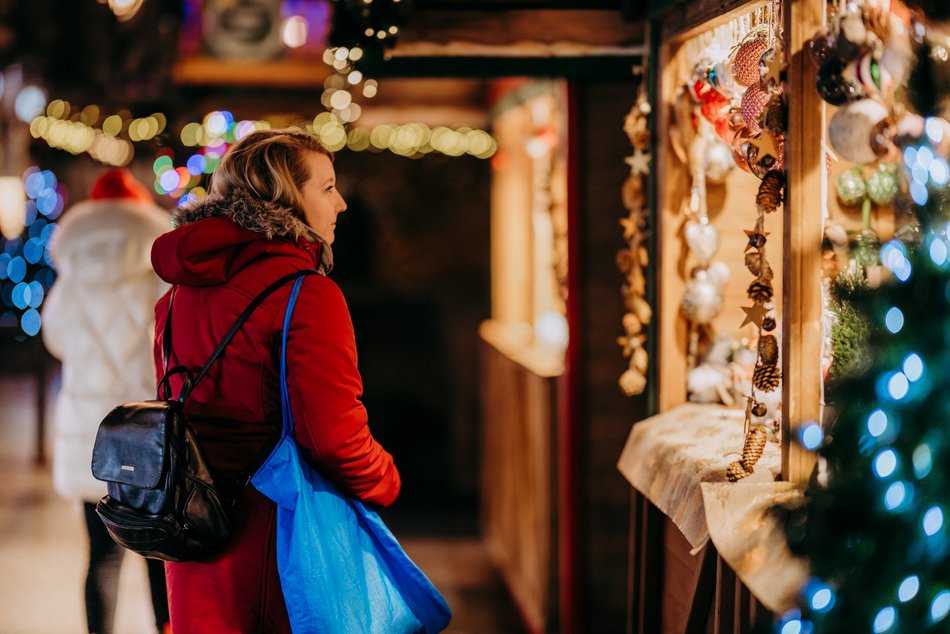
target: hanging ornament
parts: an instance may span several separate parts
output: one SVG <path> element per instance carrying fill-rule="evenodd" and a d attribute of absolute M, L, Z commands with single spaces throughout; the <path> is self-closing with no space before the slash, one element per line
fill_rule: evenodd
<path fill-rule="evenodd" d="M 741 88 L 736 81 L 732 73 L 732 64 L 727 60 L 722 60 L 713 66 L 709 72 L 711 76 L 715 77 L 719 92 L 728 99 L 732 99 L 741 93 Z"/>
<path fill-rule="evenodd" d="M 774 212 L 783 201 L 783 191 L 785 184 L 785 176 L 781 171 L 775 170 L 771 170 L 765 174 L 757 192 L 756 201 L 757 207 L 762 211 L 766 213 Z"/>
<path fill-rule="evenodd" d="M 718 249 L 720 238 L 718 229 L 707 221 L 697 220 L 692 220 L 686 223 L 684 231 L 685 241 L 697 264 L 703 268 L 708 266 Z"/>
<path fill-rule="evenodd" d="M 685 315 L 692 321 L 701 325 L 710 323 L 721 310 L 723 302 L 722 290 L 709 277 L 706 271 L 698 268 L 691 279 L 687 282 L 682 301 L 682 308 Z"/>
<path fill-rule="evenodd" d="M 764 256 L 760 251 L 756 250 L 750 252 L 746 252 L 744 258 L 747 269 L 755 276 L 771 280 L 773 276 L 770 266 Z"/>
<path fill-rule="evenodd" d="M 876 205 L 890 205 L 899 190 L 899 181 L 897 173 L 897 166 L 882 163 L 878 165 L 878 169 L 869 176 L 867 180 L 867 195 Z"/>
<path fill-rule="evenodd" d="M 759 231 L 745 230 L 748 238 L 748 242 L 745 250 L 751 249 L 749 248 L 759 249 L 765 245 L 767 240 L 767 234 L 763 233 Z"/>
<path fill-rule="evenodd" d="M 871 148 L 877 157 L 882 158 L 887 156 L 894 148 L 894 140 L 895 130 L 894 123 L 890 115 L 877 123 L 872 129 L 870 141 Z"/>
<path fill-rule="evenodd" d="M 647 118 L 651 110 L 642 83 L 638 100 L 624 119 L 623 128 L 634 150 L 633 155 L 625 159 L 631 170 L 621 189 L 622 200 L 628 216 L 619 220 L 627 247 L 618 251 L 616 259 L 617 267 L 626 278 L 620 289 L 627 311 L 622 317 L 624 335 L 616 339 L 624 356 L 629 358 L 628 367 L 617 380 L 624 395 L 631 396 L 642 393 L 647 383 L 648 354 L 646 350 L 646 328 L 652 317 L 652 310 L 645 298 L 646 282 L 643 270 L 649 264 L 649 255 L 646 247 L 647 229 L 647 216 L 644 212 L 647 203 L 645 177 L 649 173 L 650 161 L 649 147 L 650 141 L 649 123 Z"/>
<path fill-rule="evenodd" d="M 717 137 L 708 140 L 704 153 L 703 170 L 705 174 L 707 182 L 717 184 L 723 183 L 730 172 L 734 169 L 736 165 L 732 155 L 731 147 L 726 143 Z"/>
<path fill-rule="evenodd" d="M 837 198 L 841 205 L 848 207 L 859 205 L 864 199 L 867 192 L 866 184 L 860 167 L 855 167 L 841 174 L 835 182 L 835 187 Z"/>
<path fill-rule="evenodd" d="M 836 58 L 829 58 L 822 63 L 818 70 L 816 82 L 816 89 L 820 97 L 829 104 L 839 106 L 864 98 L 864 90 L 860 85 L 848 79 L 845 75 L 845 63 Z"/>
<path fill-rule="evenodd" d="M 764 403 L 760 402 L 756 402 L 752 409 L 752 414 L 758 417 L 762 417 L 766 415 L 768 411 L 767 407 Z"/>
<path fill-rule="evenodd" d="M 844 159 L 855 163 L 866 164 L 873 162 L 878 159 L 870 144 L 873 131 L 876 125 L 887 116 L 887 110 L 882 104 L 870 99 L 862 99 L 838 109 L 832 117 L 828 126 L 828 136 L 830 144 L 836 153 Z"/>
<path fill-rule="evenodd" d="M 759 61 L 768 48 L 766 38 L 757 35 L 740 44 L 735 53 L 732 63 L 732 74 L 737 84 L 748 87 L 758 84 L 760 80 Z"/>
<path fill-rule="evenodd" d="M 759 120 L 770 98 L 769 92 L 758 85 L 755 85 L 748 88 L 742 97 L 740 104 L 740 111 L 743 119 L 751 135 L 758 134 L 761 129 L 759 124 Z"/>
<path fill-rule="evenodd" d="M 866 227 L 854 235 L 851 240 L 851 254 L 852 258 L 857 260 L 863 267 L 867 268 L 877 264 L 881 243 L 880 239 L 872 228 Z"/>
<path fill-rule="evenodd" d="M 763 454 L 768 435 L 766 429 L 760 425 L 756 425 L 751 428 L 746 436 L 741 459 L 742 465 L 746 471 L 751 472 L 754 470 L 754 466 Z"/>
<path fill-rule="evenodd" d="M 775 331 L 776 326 L 776 321 L 774 317 L 770 316 L 765 316 L 762 321 L 762 329 L 767 332 Z"/>
<path fill-rule="evenodd" d="M 731 482 L 735 482 L 751 475 L 751 472 L 745 469 L 740 461 L 734 461 L 728 465 L 726 472 L 727 479 Z"/>
<path fill-rule="evenodd" d="M 758 354 L 763 364 L 772 365 L 776 365 L 778 360 L 779 350 L 777 340 L 774 335 L 764 335 L 760 337 L 758 345 Z"/>
<path fill-rule="evenodd" d="M 762 114 L 760 126 L 775 138 L 781 138 L 787 128 L 787 106 L 783 95 L 780 91 L 779 93 L 772 94 Z"/>
<path fill-rule="evenodd" d="M 757 365 L 753 373 L 753 386 L 758 389 L 764 392 L 771 392 L 778 386 L 781 379 L 781 370 L 775 365 L 761 365 Z"/>
<path fill-rule="evenodd" d="M 773 289 L 770 281 L 760 278 L 756 278 L 750 285 L 747 290 L 747 295 L 751 301 L 763 304 L 767 303 L 772 300 L 773 293 Z"/>

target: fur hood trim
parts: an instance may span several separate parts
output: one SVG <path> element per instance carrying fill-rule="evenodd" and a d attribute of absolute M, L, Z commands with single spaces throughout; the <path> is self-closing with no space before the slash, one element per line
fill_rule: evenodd
<path fill-rule="evenodd" d="M 172 226 L 178 227 L 212 217 L 225 217 L 241 228 L 265 235 L 268 239 L 283 238 L 294 240 L 302 239 L 321 244 L 321 265 L 326 273 L 333 267 L 333 257 L 331 248 L 300 216 L 294 209 L 278 202 L 266 201 L 255 196 L 245 189 L 236 189 L 223 196 L 208 197 L 198 203 L 176 210 L 172 218 Z"/>

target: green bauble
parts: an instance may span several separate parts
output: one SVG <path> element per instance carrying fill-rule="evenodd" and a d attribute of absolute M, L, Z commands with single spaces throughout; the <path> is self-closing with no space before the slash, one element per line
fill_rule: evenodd
<path fill-rule="evenodd" d="M 850 207 L 860 204 L 863 200 L 867 192 L 867 187 L 860 168 L 856 167 L 847 171 L 840 175 L 836 182 L 836 194 L 841 205 Z"/>
<path fill-rule="evenodd" d="M 899 184 L 896 165 L 880 163 L 876 171 L 869 176 L 866 183 L 867 196 L 877 205 L 890 205 L 893 201 L 899 189 Z"/>
<path fill-rule="evenodd" d="M 881 244 L 880 239 L 874 231 L 869 228 L 865 228 L 853 236 L 851 240 L 851 257 L 855 259 L 865 268 L 877 264 Z"/>

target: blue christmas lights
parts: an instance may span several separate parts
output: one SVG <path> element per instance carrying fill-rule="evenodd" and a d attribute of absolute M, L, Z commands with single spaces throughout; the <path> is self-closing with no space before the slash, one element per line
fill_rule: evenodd
<path fill-rule="evenodd" d="M 812 421 L 801 428 L 800 433 L 801 444 L 808 450 L 815 450 L 821 445 L 824 435 L 821 426 L 817 423 Z"/>
<path fill-rule="evenodd" d="M 916 447 L 912 455 L 912 462 L 915 475 L 918 479 L 922 479 L 930 473 L 933 464 L 932 459 L 932 452 L 930 446 L 926 443 L 922 443 Z"/>
<path fill-rule="evenodd" d="M 891 606 L 886 606 L 879 611 L 875 617 L 873 623 L 873 631 L 877 634 L 882 634 L 891 630 L 897 624 L 897 614 L 895 608 Z"/>
<path fill-rule="evenodd" d="M 892 511 L 898 510 L 908 498 L 907 493 L 908 487 L 902 482 L 898 481 L 891 484 L 885 492 L 884 497 L 884 505 L 887 510 Z"/>
<path fill-rule="evenodd" d="M 878 477 L 883 479 L 893 474 L 896 469 L 898 461 L 896 453 L 891 449 L 886 449 L 878 453 L 873 462 L 873 470 Z"/>
<path fill-rule="evenodd" d="M 936 595 L 931 603 L 930 614 L 931 622 L 936 623 L 945 618 L 950 610 L 950 590 L 943 590 Z"/>
<path fill-rule="evenodd" d="M 819 613 L 823 613 L 828 611 L 835 605 L 835 594 L 833 590 L 819 579 L 813 577 L 806 585 L 802 593 L 812 610 Z"/>
<path fill-rule="evenodd" d="M 936 266 L 941 266 L 946 263 L 948 254 L 947 243 L 942 238 L 936 237 L 930 240 L 929 253 L 930 257 Z"/>
<path fill-rule="evenodd" d="M 869 416 L 867 422 L 867 427 L 870 434 L 875 437 L 881 436 L 887 428 L 888 422 L 886 414 L 880 409 L 875 409 Z"/>
<path fill-rule="evenodd" d="M 937 505 L 927 510 L 924 515 L 922 521 L 922 527 L 926 536 L 933 536 L 943 527 L 944 521 L 943 511 Z"/>
<path fill-rule="evenodd" d="M 23 176 L 24 191 L 30 199 L 26 203 L 26 213 L 23 233 L 20 237 L 0 241 L 0 299 L 3 311 L 0 315 L 0 326 L 7 328 L 20 328 L 25 335 L 36 336 L 41 329 L 42 321 L 39 310 L 55 278 L 55 274 L 50 267 L 51 263 L 50 245 L 57 226 L 55 220 L 63 211 L 63 197 L 58 193 L 56 176 L 50 170 L 41 170 L 35 166 L 27 169 Z"/>
<path fill-rule="evenodd" d="M 901 602 L 905 603 L 913 599 L 918 593 L 920 586 L 919 578 L 915 575 L 911 575 L 903 580 L 898 589 L 898 598 Z"/>

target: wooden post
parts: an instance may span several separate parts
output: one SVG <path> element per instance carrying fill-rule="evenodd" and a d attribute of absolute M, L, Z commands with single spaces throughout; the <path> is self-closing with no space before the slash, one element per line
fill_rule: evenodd
<path fill-rule="evenodd" d="M 806 482 L 814 468 L 815 456 L 792 442 L 801 424 L 820 420 L 822 394 L 821 351 L 822 332 L 821 271 L 822 212 L 825 192 L 822 186 L 822 171 L 824 167 L 822 140 L 824 126 L 823 105 L 815 89 L 815 68 L 806 51 L 806 43 L 823 24 L 823 0 L 791 0 L 785 4 L 785 34 L 788 68 L 785 93 L 788 97 L 788 127 L 785 145 L 785 161 L 787 178 L 784 223 L 784 295 L 783 336 L 785 351 L 783 362 L 783 449 L 782 472 L 784 479 L 798 483 Z"/>

